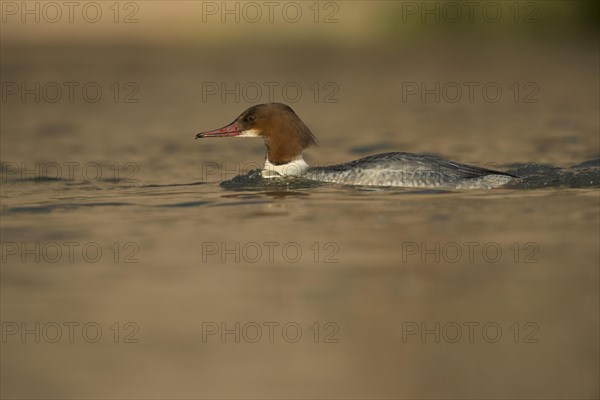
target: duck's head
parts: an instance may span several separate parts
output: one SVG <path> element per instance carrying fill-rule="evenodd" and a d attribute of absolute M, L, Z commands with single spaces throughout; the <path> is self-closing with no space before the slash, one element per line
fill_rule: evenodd
<path fill-rule="evenodd" d="M 317 146 L 317 141 L 309 129 L 288 105 L 278 103 L 267 103 L 250 107 L 231 123 L 219 129 L 198 133 L 195 138 L 222 137 L 263 137 L 267 151 L 267 160 L 274 165 L 286 164 L 300 158 L 303 150 L 312 146 Z"/>

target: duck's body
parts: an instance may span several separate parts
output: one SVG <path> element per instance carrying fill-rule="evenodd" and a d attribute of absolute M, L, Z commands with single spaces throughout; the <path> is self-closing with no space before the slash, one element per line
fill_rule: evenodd
<path fill-rule="evenodd" d="M 288 106 L 276 102 L 252 107 L 244 112 L 231 124 L 223 128 L 198 134 L 195 138 L 228 136 L 251 137 L 264 137 L 267 153 L 262 176 L 266 178 L 275 178 L 285 176 L 293 176 L 318 181 L 350 185 L 412 187 L 454 189 L 488 189 L 500 187 L 519 178 L 506 173 L 472 166 L 445 160 L 432 156 L 399 152 L 377 154 L 346 163 L 320 167 L 310 167 L 302 157 L 302 150 L 312 145 L 316 145 L 316 140 L 310 131 Z"/>
<path fill-rule="evenodd" d="M 490 170 L 453 162 L 426 155 L 397 152 L 374 155 L 346 163 L 325 167 L 309 168 L 301 176 L 308 179 L 342 184 L 372 186 L 389 186 L 455 189 L 488 189 L 501 186 L 515 179 L 512 175 Z"/>

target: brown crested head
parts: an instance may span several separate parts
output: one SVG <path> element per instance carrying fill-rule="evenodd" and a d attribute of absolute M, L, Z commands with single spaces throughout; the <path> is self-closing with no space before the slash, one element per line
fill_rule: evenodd
<path fill-rule="evenodd" d="M 314 136 L 310 130 L 288 105 L 280 103 L 266 103 L 251 107 L 245 111 L 229 125 L 216 130 L 197 134 L 195 138 L 216 137 L 263 137 L 267 150 L 267 159 L 273 164 L 278 165 L 287 163 L 296 159 L 300 156 L 303 150 L 309 147 L 318 145 Z"/>

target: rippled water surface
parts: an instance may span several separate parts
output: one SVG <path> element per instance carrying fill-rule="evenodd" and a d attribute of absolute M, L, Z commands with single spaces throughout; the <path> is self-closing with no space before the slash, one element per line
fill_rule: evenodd
<path fill-rule="evenodd" d="M 313 72 L 297 54 L 286 61 L 256 59 L 252 64 L 260 72 L 241 70 L 239 80 L 324 81 L 335 79 L 341 88 L 337 104 L 301 102 L 292 106 L 320 140 L 321 148 L 305 153 L 309 164 L 341 162 L 384 151 L 428 152 L 459 161 L 503 169 L 528 177 L 526 185 L 490 191 L 454 191 L 353 187 L 298 182 L 230 181 L 257 168 L 264 158 L 262 142 L 249 139 L 194 140 L 195 132 L 225 125 L 247 107 L 246 103 L 201 102 L 201 81 L 227 79 L 227 55 L 156 51 L 139 53 L 79 50 L 75 63 L 70 52 L 3 50 L 3 80 L 56 80 L 81 79 L 138 81 L 140 103 L 8 103 L 2 106 L 2 222 L 1 315 L 5 336 L 2 343 L 2 394 L 9 398 L 311 398 L 593 398 L 598 396 L 599 263 L 598 104 L 597 49 L 563 49 L 571 58 L 555 60 L 553 51 L 532 52 L 517 48 L 493 50 L 506 53 L 506 65 L 497 66 L 489 49 L 469 63 L 445 49 L 364 56 L 320 54 L 321 68 Z M 534 78 L 541 88 L 538 104 L 462 102 L 457 104 L 402 103 L 396 92 L 401 81 L 441 79 L 494 79 L 504 84 Z M 33 330 L 39 321 L 40 344 L 33 335 L 7 334 L 22 323 Z M 47 323 L 62 325 L 62 338 L 51 344 L 55 329 Z M 72 342 L 64 323 L 76 323 Z M 84 336 L 81 331 L 87 322 L 95 323 Z M 263 334 L 256 339 L 256 324 Z M 578 64 L 579 74 L 569 73 Z"/>

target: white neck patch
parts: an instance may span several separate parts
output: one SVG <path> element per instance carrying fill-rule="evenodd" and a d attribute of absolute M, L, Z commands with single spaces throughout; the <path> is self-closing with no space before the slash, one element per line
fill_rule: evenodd
<path fill-rule="evenodd" d="M 267 158 L 264 165 L 262 173 L 263 178 L 275 178 L 283 176 L 302 176 L 305 171 L 309 168 L 309 166 L 300 155 L 297 159 L 289 162 L 285 164 L 277 165 L 272 164 Z"/>
<path fill-rule="evenodd" d="M 245 130 L 241 132 L 240 133 L 237 137 L 260 137 L 259 133 L 261 132 L 257 129 L 248 129 L 250 130 Z"/>

